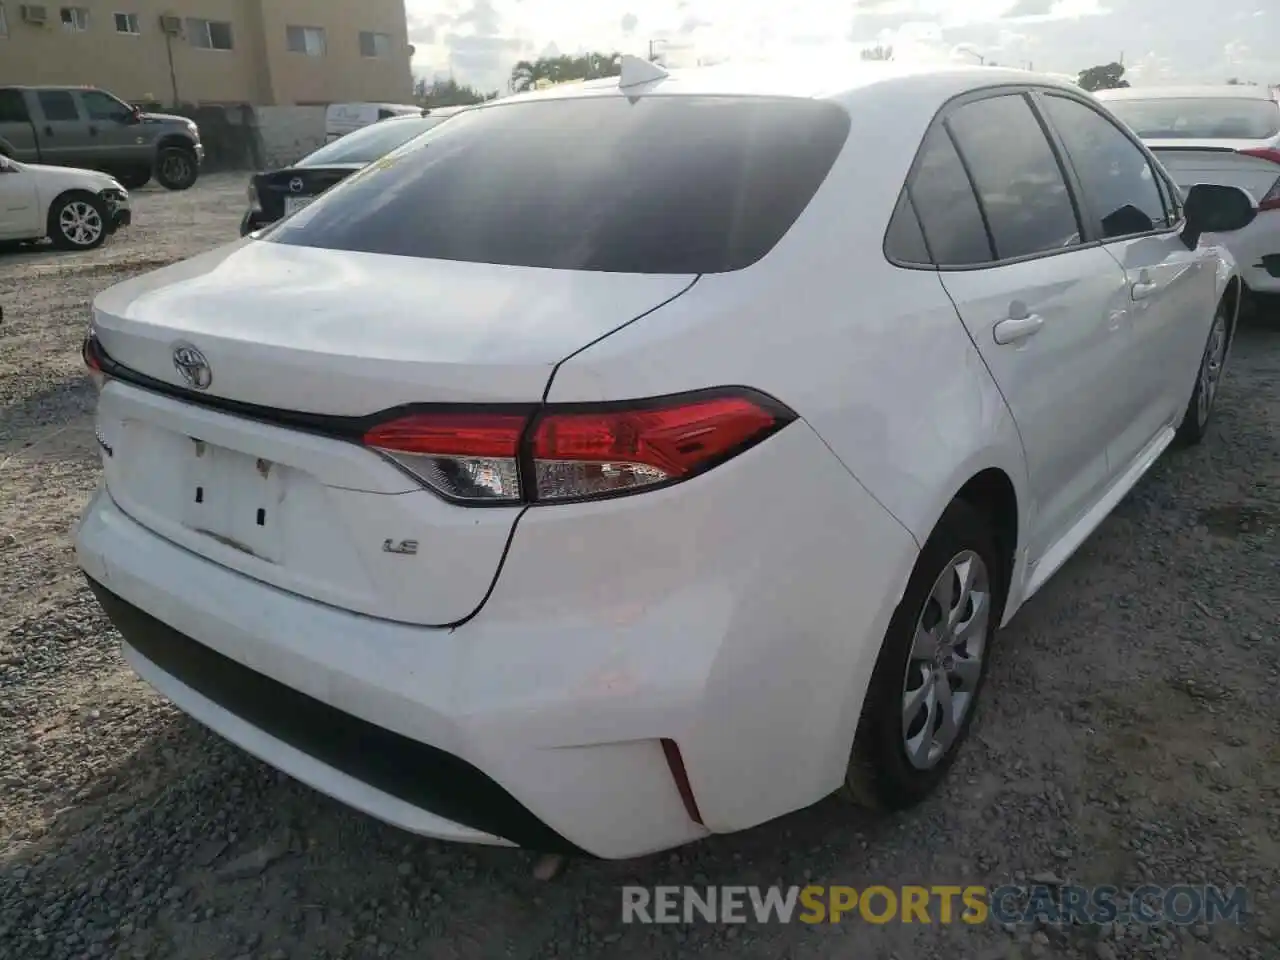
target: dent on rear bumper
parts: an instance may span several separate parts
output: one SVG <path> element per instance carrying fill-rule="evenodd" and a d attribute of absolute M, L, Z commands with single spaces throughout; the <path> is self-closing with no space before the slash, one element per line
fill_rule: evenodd
<path fill-rule="evenodd" d="M 916 553 L 905 530 L 867 496 L 804 422 L 799 422 L 733 461 L 677 487 L 612 501 L 530 510 L 522 519 L 494 591 L 476 618 L 456 630 L 417 628 L 347 613 L 271 589 L 165 543 L 138 526 L 99 493 L 77 532 L 77 552 L 87 573 L 119 596 L 209 648 L 339 710 L 453 754 L 482 770 L 551 829 L 591 854 L 632 857 L 722 831 L 745 828 L 816 801 L 839 785 L 875 655 Z M 397 822 L 365 796 L 336 793 L 325 770 L 297 771 L 215 717 L 204 722 L 304 780 L 374 815 Z M 705 827 L 690 820 L 659 745 L 662 737 L 679 743 Z M 173 689 L 165 691 L 194 714 L 201 705 Z M 449 832 L 408 826 L 434 836 Z"/>

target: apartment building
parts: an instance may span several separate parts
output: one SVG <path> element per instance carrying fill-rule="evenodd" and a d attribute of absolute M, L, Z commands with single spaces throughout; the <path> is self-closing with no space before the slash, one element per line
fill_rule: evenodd
<path fill-rule="evenodd" d="M 70 5 L 0 0 L 0 84 L 98 85 L 132 102 L 280 105 L 359 101 L 408 102 L 413 92 L 404 0 L 74 0 Z"/>

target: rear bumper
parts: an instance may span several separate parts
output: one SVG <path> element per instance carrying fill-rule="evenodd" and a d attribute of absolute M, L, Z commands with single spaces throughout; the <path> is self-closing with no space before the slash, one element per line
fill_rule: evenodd
<path fill-rule="evenodd" d="M 1214 240 L 1227 248 L 1235 258 L 1241 278 L 1249 289 L 1256 293 L 1280 293 L 1280 211 L 1266 211 L 1260 213 L 1248 227 L 1234 233 L 1217 235 Z"/>
<path fill-rule="evenodd" d="M 916 555 L 915 542 L 852 479 L 805 423 L 801 422 L 699 479 L 648 495 L 529 512 L 518 527 L 491 595 L 476 617 L 453 629 L 423 628 L 351 613 L 272 588 L 172 544 L 133 521 L 102 489 L 91 501 L 75 535 L 78 560 L 124 638 L 126 656 L 139 674 L 188 713 L 243 748 L 328 795 L 406 830 L 443 839 L 577 851 L 611 859 L 637 856 L 769 820 L 820 799 L 840 784 L 878 646 Z M 678 744 L 700 820 L 691 818 L 661 741 Z"/>

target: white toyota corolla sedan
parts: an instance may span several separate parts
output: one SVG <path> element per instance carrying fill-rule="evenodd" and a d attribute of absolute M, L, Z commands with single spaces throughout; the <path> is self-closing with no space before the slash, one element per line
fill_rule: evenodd
<path fill-rule="evenodd" d="M 972 722 L 996 631 L 1054 573 L 1172 442 L 1203 437 L 1230 346 L 1240 286 L 1228 256 L 1197 237 L 1247 225 L 1256 212 L 1246 192 L 1226 186 L 1179 191 L 1148 151 L 1096 101 L 1070 85 L 1011 69 L 842 64 L 832 73 L 720 67 L 670 73 L 628 57 L 621 76 L 512 98 L 465 113 L 394 152 L 264 233 L 118 285 L 96 297 L 84 357 L 101 389 L 97 425 L 105 478 L 76 531 L 79 560 L 139 675 L 202 723 L 279 769 L 377 818 L 432 837 L 624 858 L 759 824 L 841 790 L 890 808 L 914 804 L 938 785 Z"/>

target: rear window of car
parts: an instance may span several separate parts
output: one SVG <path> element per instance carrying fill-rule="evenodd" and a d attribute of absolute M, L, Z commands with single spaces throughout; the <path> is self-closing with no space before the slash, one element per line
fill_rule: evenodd
<path fill-rule="evenodd" d="M 1193 139 L 1197 140 L 1220 139 L 1265 140 L 1280 135 L 1280 104 L 1272 100 L 1224 97 L 1220 98 L 1189 98 L 1127 99 L 1107 101 L 1107 107 L 1142 139 Z"/>
<path fill-rule="evenodd" d="M 849 115 L 832 102 L 791 98 L 663 96 L 599 96 L 498 105 L 463 112 L 404 149 L 365 169 L 272 232 L 270 242 L 412 257 L 560 269 L 652 274 L 718 273 L 741 269 L 763 257 L 792 226 L 826 177 L 849 133 Z"/>
<path fill-rule="evenodd" d="M 378 122 L 350 133 L 319 149 L 301 160 L 296 166 L 313 167 L 337 164 L 366 164 L 378 159 L 417 136 L 440 124 L 446 118 L 436 117 L 423 117 L 385 122 Z"/>

